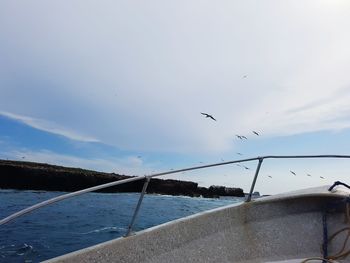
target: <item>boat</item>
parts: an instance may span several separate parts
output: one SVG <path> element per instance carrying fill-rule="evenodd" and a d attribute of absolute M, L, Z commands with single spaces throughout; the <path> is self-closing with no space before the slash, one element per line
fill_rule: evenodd
<path fill-rule="evenodd" d="M 249 160 L 257 160 L 258 164 L 249 194 L 246 201 L 241 203 L 218 208 L 176 220 L 138 232 L 132 232 L 132 227 L 136 217 L 151 176 L 144 176 L 145 183 L 127 233 L 122 237 L 45 261 L 47 263 L 92 262 L 152 262 L 157 263 L 170 262 L 244 262 L 249 263 L 268 262 L 272 263 L 320 262 L 350 262 L 350 246 L 348 242 L 350 235 L 350 186 L 342 182 L 336 182 L 331 186 L 323 186 L 252 199 L 254 188 L 263 160 L 270 158 L 350 158 L 346 155 L 316 155 L 312 156 L 266 156 L 189 168 L 153 175 L 157 176 L 187 170 L 199 169 Z M 77 195 L 75 192 L 43 202 L 0 221 L 3 224 L 17 217 L 54 202 Z"/>

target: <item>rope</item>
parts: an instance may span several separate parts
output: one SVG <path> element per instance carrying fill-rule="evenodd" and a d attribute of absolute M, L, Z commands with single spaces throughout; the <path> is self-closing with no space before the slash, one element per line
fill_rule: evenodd
<path fill-rule="evenodd" d="M 322 246 L 323 258 L 324 258 L 323 262 L 328 262 L 325 260 L 332 260 L 345 259 L 350 253 L 350 248 L 346 250 L 345 250 L 347 246 L 349 238 L 350 238 L 350 200 L 348 196 L 348 198 L 344 198 L 340 203 L 338 201 L 337 203 L 332 205 L 333 209 L 334 208 L 340 204 L 344 204 L 345 202 L 345 223 L 349 225 L 348 226 L 341 229 L 332 234 L 330 237 L 327 237 L 328 233 L 327 226 L 327 210 L 324 214 L 323 217 L 323 233 L 324 241 Z M 347 233 L 340 251 L 333 255 L 328 255 L 328 246 L 339 234 L 344 232 L 348 232 Z M 344 183 L 338 182 L 340 184 L 345 185 Z"/>
<path fill-rule="evenodd" d="M 313 258 L 308 258 L 302 261 L 301 262 L 301 263 L 305 263 L 312 260 L 319 260 L 323 262 L 335 263 L 335 261 L 327 259 L 320 257 L 311 257 Z"/>
<path fill-rule="evenodd" d="M 325 260 L 328 256 L 328 236 L 327 219 L 327 213 L 326 210 L 323 214 L 322 218 L 323 226 L 323 242 L 322 247 L 323 253 L 323 257 Z M 325 263 L 325 261 L 322 262 Z"/>
<path fill-rule="evenodd" d="M 334 183 L 328 190 L 328 191 L 332 191 L 333 189 L 334 188 L 339 185 L 342 185 L 348 188 L 349 190 L 350 188 L 350 186 L 342 182 L 338 181 L 334 182 Z"/>
<path fill-rule="evenodd" d="M 348 231 L 347 235 L 345 239 L 342 247 L 340 251 L 336 254 L 332 256 L 328 256 L 329 259 L 342 259 L 347 257 L 350 253 L 350 249 L 349 249 L 346 251 L 344 251 L 345 249 L 350 236 L 350 227 L 346 227 L 334 233 L 329 239 L 329 243 L 339 234 L 345 231 Z"/>
<path fill-rule="evenodd" d="M 305 259 L 300 263 L 305 263 L 312 260 L 319 260 L 325 263 L 329 262 L 334 263 L 339 259 L 345 259 L 350 253 L 350 248 L 346 250 L 347 245 L 350 238 L 350 197 L 347 197 L 327 207 L 329 208 L 325 210 L 322 217 L 323 229 L 323 243 L 321 247 L 321 252 L 322 250 L 323 257 L 314 257 Z M 341 229 L 332 234 L 329 238 L 328 236 L 327 218 L 327 214 L 333 207 L 333 209 L 345 203 L 345 222 L 348 226 Z M 328 246 L 339 234 L 345 232 L 347 233 L 340 251 L 333 255 L 328 255 Z M 337 185 L 342 185 L 350 189 L 350 186 L 346 184 L 339 181 L 336 181 L 327 191 L 332 191 Z"/>

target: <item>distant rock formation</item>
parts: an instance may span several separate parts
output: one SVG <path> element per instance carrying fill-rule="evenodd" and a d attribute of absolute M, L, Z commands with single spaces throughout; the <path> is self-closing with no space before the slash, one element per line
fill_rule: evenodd
<path fill-rule="evenodd" d="M 121 175 L 113 173 L 105 173 L 77 168 L 71 168 L 40 163 L 0 160 L 0 188 L 9 189 L 32 190 L 63 191 L 75 191 L 94 186 L 132 177 L 132 176 Z M 244 197 L 244 191 L 240 188 L 228 188 L 223 186 L 199 187 L 197 183 L 192 182 L 166 179 L 167 180 L 152 178 L 147 189 L 147 193 L 152 193 L 172 195 L 200 196 L 207 197 L 230 196 L 235 196 Z M 133 182 L 100 190 L 99 192 L 141 192 L 144 181 L 139 181 Z"/>

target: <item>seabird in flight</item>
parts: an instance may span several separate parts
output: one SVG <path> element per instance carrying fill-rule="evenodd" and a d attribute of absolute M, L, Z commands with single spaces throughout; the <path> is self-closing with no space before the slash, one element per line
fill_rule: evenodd
<path fill-rule="evenodd" d="M 272 176 L 268 175 L 268 177 L 272 178 Z"/>
<path fill-rule="evenodd" d="M 320 176 L 321 179 L 326 179 L 324 177 Z"/>
<path fill-rule="evenodd" d="M 256 135 L 259 136 L 259 133 L 255 131 L 251 131 Z"/>
<path fill-rule="evenodd" d="M 290 171 L 293 175 L 297 175 L 296 174 L 294 171 L 290 170 Z"/>
<path fill-rule="evenodd" d="M 202 113 L 202 112 L 200 113 L 206 117 L 206 118 L 210 118 L 215 121 L 217 120 L 211 115 L 206 113 Z"/>
<path fill-rule="evenodd" d="M 311 177 L 310 173 L 309 175 L 308 173 L 307 176 Z"/>

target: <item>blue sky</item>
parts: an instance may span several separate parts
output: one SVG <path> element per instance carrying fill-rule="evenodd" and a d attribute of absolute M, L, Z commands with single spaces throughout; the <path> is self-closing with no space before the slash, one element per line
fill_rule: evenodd
<path fill-rule="evenodd" d="M 350 134 L 350 74 L 350 36 L 348 32 L 350 4 L 346 1 L 304 1 L 302 7 L 295 1 L 224 1 L 216 3 L 210 1 L 178 1 L 171 3 L 160 1 L 137 2 L 121 1 L 62 1 L 58 2 L 32 1 L 21 3 L 8 0 L 0 2 L 0 158 L 43 162 L 127 174 L 139 175 L 196 165 L 268 154 L 348 154 Z M 347 181 L 348 164 L 342 161 L 328 162 L 272 162 L 263 165 L 261 180 L 256 189 L 266 194 L 330 183 L 339 179 Z M 253 171 L 232 166 L 230 167 L 183 174 L 170 177 L 197 181 L 202 185 L 221 184 L 244 187 L 247 192 Z M 211 113 L 218 122 L 205 118 L 199 112 Z M 248 136 L 248 140 L 242 141 L 236 138 L 236 134 Z M 297 170 L 297 176 L 291 175 L 290 170 Z M 260 136 L 253 135 L 253 130 L 259 131 Z"/>

